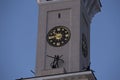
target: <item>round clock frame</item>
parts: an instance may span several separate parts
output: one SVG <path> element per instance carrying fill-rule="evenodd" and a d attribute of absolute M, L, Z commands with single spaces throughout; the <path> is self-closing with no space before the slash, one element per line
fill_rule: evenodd
<path fill-rule="evenodd" d="M 63 26 L 58 26 L 54 27 L 48 32 L 47 37 L 47 41 L 49 44 L 50 45 L 55 47 L 59 47 L 63 46 L 67 43 L 69 42 L 71 35 L 70 31 L 67 27 Z"/>
<path fill-rule="evenodd" d="M 82 34 L 82 53 L 85 58 L 87 57 L 88 53 L 88 48 L 87 43 L 87 39 L 85 35 L 86 34 Z"/>

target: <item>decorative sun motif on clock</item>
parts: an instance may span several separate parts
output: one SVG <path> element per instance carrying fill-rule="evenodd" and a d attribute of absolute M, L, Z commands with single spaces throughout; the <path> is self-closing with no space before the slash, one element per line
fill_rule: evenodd
<path fill-rule="evenodd" d="M 71 37 L 70 31 L 67 27 L 63 26 L 57 26 L 53 28 L 48 32 L 47 36 L 47 40 L 49 44 L 55 47 L 60 47 L 64 45 L 70 40 L 70 35 Z"/>

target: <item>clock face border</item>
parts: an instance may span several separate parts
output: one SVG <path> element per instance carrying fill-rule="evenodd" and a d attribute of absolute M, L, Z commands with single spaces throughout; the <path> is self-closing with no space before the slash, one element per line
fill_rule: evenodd
<path fill-rule="evenodd" d="M 88 48 L 86 35 L 83 33 L 82 34 L 82 53 L 85 58 L 88 56 Z"/>
<path fill-rule="evenodd" d="M 46 37 L 47 41 L 49 44 L 50 45 L 54 47 L 61 47 L 68 43 L 71 37 L 71 34 L 70 29 L 65 26 L 57 26 L 53 27 L 53 28 L 48 31 L 50 32 L 48 32 Z"/>

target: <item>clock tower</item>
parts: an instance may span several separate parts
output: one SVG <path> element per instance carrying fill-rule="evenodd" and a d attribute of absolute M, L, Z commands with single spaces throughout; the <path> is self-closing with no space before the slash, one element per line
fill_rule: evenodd
<path fill-rule="evenodd" d="M 92 19 L 94 15 L 100 11 L 101 5 L 100 0 L 37 0 L 37 2 L 39 6 L 39 12 L 38 31 L 37 49 L 36 62 L 36 66 L 35 75 L 38 76 L 45 76 L 40 78 L 43 80 L 59 80 L 57 79 L 64 80 L 62 79 L 67 80 L 95 80 L 95 76 L 94 75 L 90 69 L 90 24 Z M 37 80 L 35 79 L 30 79 L 33 80 Z M 36 79 L 39 80 L 41 79 Z"/>
<path fill-rule="evenodd" d="M 37 0 L 37 1 L 39 5 L 39 19 L 38 32 L 37 55 L 36 72 L 36 76 L 43 76 L 48 75 L 61 74 L 75 72 L 85 71 L 90 70 L 90 25 L 92 18 L 96 13 L 100 11 L 100 9 L 101 5 L 99 0 Z"/>

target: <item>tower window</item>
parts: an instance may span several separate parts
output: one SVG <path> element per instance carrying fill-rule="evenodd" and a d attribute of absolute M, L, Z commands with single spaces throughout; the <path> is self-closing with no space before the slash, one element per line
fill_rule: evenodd
<path fill-rule="evenodd" d="M 45 0 L 48 1 L 53 1 L 51 0 Z"/>
<path fill-rule="evenodd" d="M 58 13 L 58 18 L 61 18 L 61 13 Z"/>

